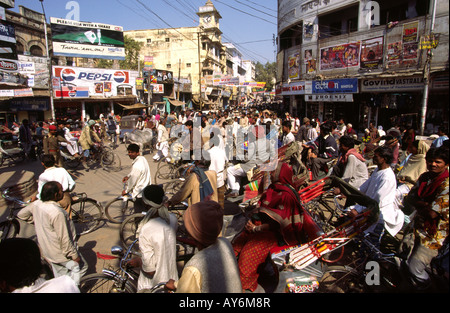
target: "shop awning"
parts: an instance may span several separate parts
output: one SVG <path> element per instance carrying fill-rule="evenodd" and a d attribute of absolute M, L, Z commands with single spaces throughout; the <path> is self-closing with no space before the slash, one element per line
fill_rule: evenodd
<path fill-rule="evenodd" d="M 124 108 L 124 110 L 142 109 L 146 109 L 149 108 L 147 105 L 139 103 L 131 105 L 124 105 L 119 103 L 118 104 Z"/>
<path fill-rule="evenodd" d="M 185 103 L 176 99 L 172 98 L 166 98 L 170 103 L 171 104 L 175 106 L 181 106 L 185 104 Z"/>

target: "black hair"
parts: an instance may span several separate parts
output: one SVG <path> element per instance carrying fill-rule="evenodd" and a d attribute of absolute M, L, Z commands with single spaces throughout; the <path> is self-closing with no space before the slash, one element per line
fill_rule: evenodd
<path fill-rule="evenodd" d="M 139 145 L 135 144 L 131 144 L 127 147 L 127 151 L 138 152 L 140 151 L 140 149 Z"/>
<path fill-rule="evenodd" d="M 55 158 L 53 155 L 49 154 L 44 154 L 41 160 L 41 161 L 44 165 L 44 166 L 48 168 L 49 167 L 53 167 L 55 164 L 56 163 Z"/>
<path fill-rule="evenodd" d="M 154 184 L 145 187 L 142 192 L 143 196 L 144 197 L 149 200 L 155 203 L 160 204 L 163 202 L 164 196 L 165 194 L 163 188 L 159 185 L 154 185 Z"/>
<path fill-rule="evenodd" d="M 332 125 L 328 122 L 324 123 L 323 122 L 320 126 L 320 130 L 321 134 L 325 135 L 326 134 L 330 133 L 332 129 Z"/>
<path fill-rule="evenodd" d="M 39 277 L 42 271 L 42 267 L 40 251 L 38 245 L 32 240 L 28 238 L 9 238 L 1 241 L 0 244 L 0 281 L 4 282 L 9 286 L 13 287 L 16 289 L 32 285 Z"/>
<path fill-rule="evenodd" d="M 380 157 L 384 158 L 387 164 L 391 164 L 393 160 L 393 153 L 392 149 L 386 146 L 379 146 L 379 147 L 375 149 L 374 153 L 379 155 Z"/>
<path fill-rule="evenodd" d="M 347 135 L 345 135 L 339 138 L 339 142 L 340 144 L 345 146 L 346 147 L 353 148 L 355 144 L 354 139 Z"/>
<path fill-rule="evenodd" d="M 50 201 L 54 201 L 55 199 L 55 193 L 56 195 L 59 191 L 59 183 L 55 181 L 51 181 L 46 183 L 42 186 L 40 197 L 43 202 Z"/>
<path fill-rule="evenodd" d="M 193 127 L 193 121 L 191 120 L 187 120 L 189 121 L 186 121 L 184 125 L 186 126 L 190 126 Z"/>
<path fill-rule="evenodd" d="M 426 160 L 428 161 L 434 159 L 441 159 L 446 163 L 444 164 L 449 164 L 449 150 L 448 146 L 441 146 L 438 148 L 433 148 L 429 149 L 426 155 Z"/>
<path fill-rule="evenodd" d="M 290 121 L 286 120 L 284 122 L 283 120 L 282 126 L 289 127 L 287 128 L 291 129 L 292 125 Z"/>

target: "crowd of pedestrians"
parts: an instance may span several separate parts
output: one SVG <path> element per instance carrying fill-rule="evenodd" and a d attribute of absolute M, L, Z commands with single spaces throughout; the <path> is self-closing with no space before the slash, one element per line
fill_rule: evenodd
<path fill-rule="evenodd" d="M 327 174 L 339 177 L 377 202 L 381 212 L 379 220 L 369 229 L 378 236 L 388 235 L 395 237 L 405 225 L 405 220 L 414 219 L 413 231 L 405 237 L 402 247 L 409 249 L 407 260 L 404 265 L 409 271 L 411 282 L 415 287 L 425 289 L 430 283 L 428 272 L 431 263 L 448 244 L 448 139 L 446 130 L 441 126 L 438 136 L 431 144 L 416 139 L 414 131 L 393 127 L 385 131 L 382 126 L 371 125 L 359 135 L 350 123 L 343 121 L 320 121 L 316 118 L 292 116 L 288 113 L 280 114 L 275 110 L 233 108 L 217 112 L 186 111 L 143 115 L 136 121 L 135 130 L 151 129 L 157 142 L 153 162 L 172 158 L 174 142 L 181 143 L 180 155 L 195 164 L 180 190 L 169 199 L 162 188 L 152 183 L 149 164 L 136 144 L 127 145 L 128 155 L 133 162 L 130 173 L 122 179 L 126 185 L 122 194 L 130 193 L 136 204 L 135 210 L 149 212 L 138 230 L 142 257 L 130 262 L 140 268 L 139 291 L 143 292 L 158 282 L 168 281 L 166 288 L 180 292 L 258 292 L 259 267 L 265 262 L 271 248 L 276 245 L 294 245 L 304 243 L 302 210 L 293 181 L 293 168 L 286 163 L 280 162 L 266 171 L 270 172 L 269 184 L 260 189 L 261 197 L 242 234 L 231 242 L 221 236 L 226 200 L 242 196 L 244 184 L 251 183 L 252 171 L 279 158 L 277 151 L 281 147 L 297 143 L 300 150 L 301 160 L 310 173 L 310 181 L 314 182 Z M 75 274 L 75 283 L 85 269 L 84 261 L 78 252 L 69 215 L 62 202 L 65 193 L 72 188 L 70 179 L 60 180 L 67 174 L 59 172 L 52 181 L 49 177 L 58 163 L 56 156 L 43 163 L 45 170 L 42 176 L 39 194 L 20 216 L 26 220 L 33 217 L 38 231 L 38 241 L 44 255 L 51 263 L 56 276 Z M 185 200 L 190 205 L 184 216 L 184 226 L 197 243 L 199 251 L 186 265 L 179 276 L 174 266 L 174 255 L 176 224 L 167 208 Z M 99 121 L 88 121 L 83 128 L 79 140 L 82 150 L 75 150 L 84 160 L 89 157 L 93 144 L 107 138 L 116 145 L 117 118 L 102 116 Z M 358 205 L 348 207 L 347 217 L 351 218 L 367 209 Z M 12 289 L 12 282 L 2 274 L 0 280 Z M 48 135 L 43 135 L 43 140 L 49 136 L 58 136 L 50 124 Z M 59 227 L 50 231 L 51 223 L 59 223 Z M 444 272 L 448 279 L 448 254 Z M 61 142 L 70 143 L 70 139 L 60 138 Z M 374 166 L 373 172 L 369 172 L 369 164 Z M 46 154 L 54 155 L 51 148 Z"/>

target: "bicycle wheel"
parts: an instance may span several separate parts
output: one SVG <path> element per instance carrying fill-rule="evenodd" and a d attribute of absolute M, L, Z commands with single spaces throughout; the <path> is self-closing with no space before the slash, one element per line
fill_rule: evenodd
<path fill-rule="evenodd" d="M 100 161 L 102 166 L 104 170 L 120 171 L 121 169 L 121 161 L 119 156 L 115 153 L 108 149 L 101 154 Z"/>
<path fill-rule="evenodd" d="M 77 158 L 62 158 L 65 166 L 70 169 L 76 169 L 81 163 L 81 159 Z"/>
<path fill-rule="evenodd" d="M 126 249 L 136 240 L 137 236 L 137 231 L 140 223 L 145 216 L 145 213 L 137 213 L 132 215 L 131 215 L 126 218 L 121 225 L 120 229 L 120 233 L 119 233 L 122 246 Z M 137 243 L 133 246 L 133 250 L 139 251 L 139 244 Z"/>
<path fill-rule="evenodd" d="M 79 236 L 87 234 L 95 230 L 98 226 L 102 217 L 102 205 L 95 200 L 88 198 L 85 199 L 81 198 L 72 202 L 71 206 L 72 216 L 72 220 L 74 223 L 76 231 Z"/>
<path fill-rule="evenodd" d="M 124 282 L 120 278 L 116 278 L 102 273 L 95 273 L 93 274 L 86 275 L 80 279 L 80 284 L 79 288 L 81 293 L 136 293 L 136 287 L 128 281 Z"/>
<path fill-rule="evenodd" d="M 163 188 L 165 193 L 169 198 L 175 194 L 180 190 L 183 185 L 185 181 L 182 179 L 178 179 L 180 178 L 172 180 L 171 180 L 162 184 L 162 188 Z"/>
<path fill-rule="evenodd" d="M 155 184 L 162 183 L 168 180 L 172 180 L 178 178 L 176 174 L 177 174 L 176 169 L 172 164 L 168 163 L 164 163 L 160 166 L 159 166 L 156 172 L 155 177 Z"/>
<path fill-rule="evenodd" d="M 105 214 L 108 220 L 112 223 L 122 223 L 126 217 L 131 216 L 134 212 L 134 201 L 130 198 L 127 197 L 127 201 L 121 198 L 117 198 L 109 202 L 105 207 Z"/>
<path fill-rule="evenodd" d="M 356 269 L 349 266 L 338 266 L 329 266 L 327 270 L 322 277 L 319 283 L 319 291 L 323 293 L 361 293 L 363 289 L 359 281 L 364 277 Z"/>
<path fill-rule="evenodd" d="M 20 230 L 20 224 L 16 219 L 9 221 L 4 221 L 0 223 L 0 241 L 4 239 L 13 238 L 17 236 Z"/>

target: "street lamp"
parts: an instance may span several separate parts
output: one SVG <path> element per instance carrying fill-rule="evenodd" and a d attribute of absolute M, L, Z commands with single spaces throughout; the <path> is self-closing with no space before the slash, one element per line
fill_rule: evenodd
<path fill-rule="evenodd" d="M 56 121 L 55 114 L 54 106 L 53 97 L 52 78 L 51 80 L 52 74 L 52 70 L 51 59 L 49 53 L 48 35 L 47 32 L 47 22 L 43 1 L 45 0 L 38 0 L 41 2 L 42 12 L 43 10 L 44 24 L 44 29 L 45 41 L 46 49 L 47 61 L 49 72 L 49 80 L 48 85 L 49 83 L 50 99 L 50 107 L 53 121 Z"/>

